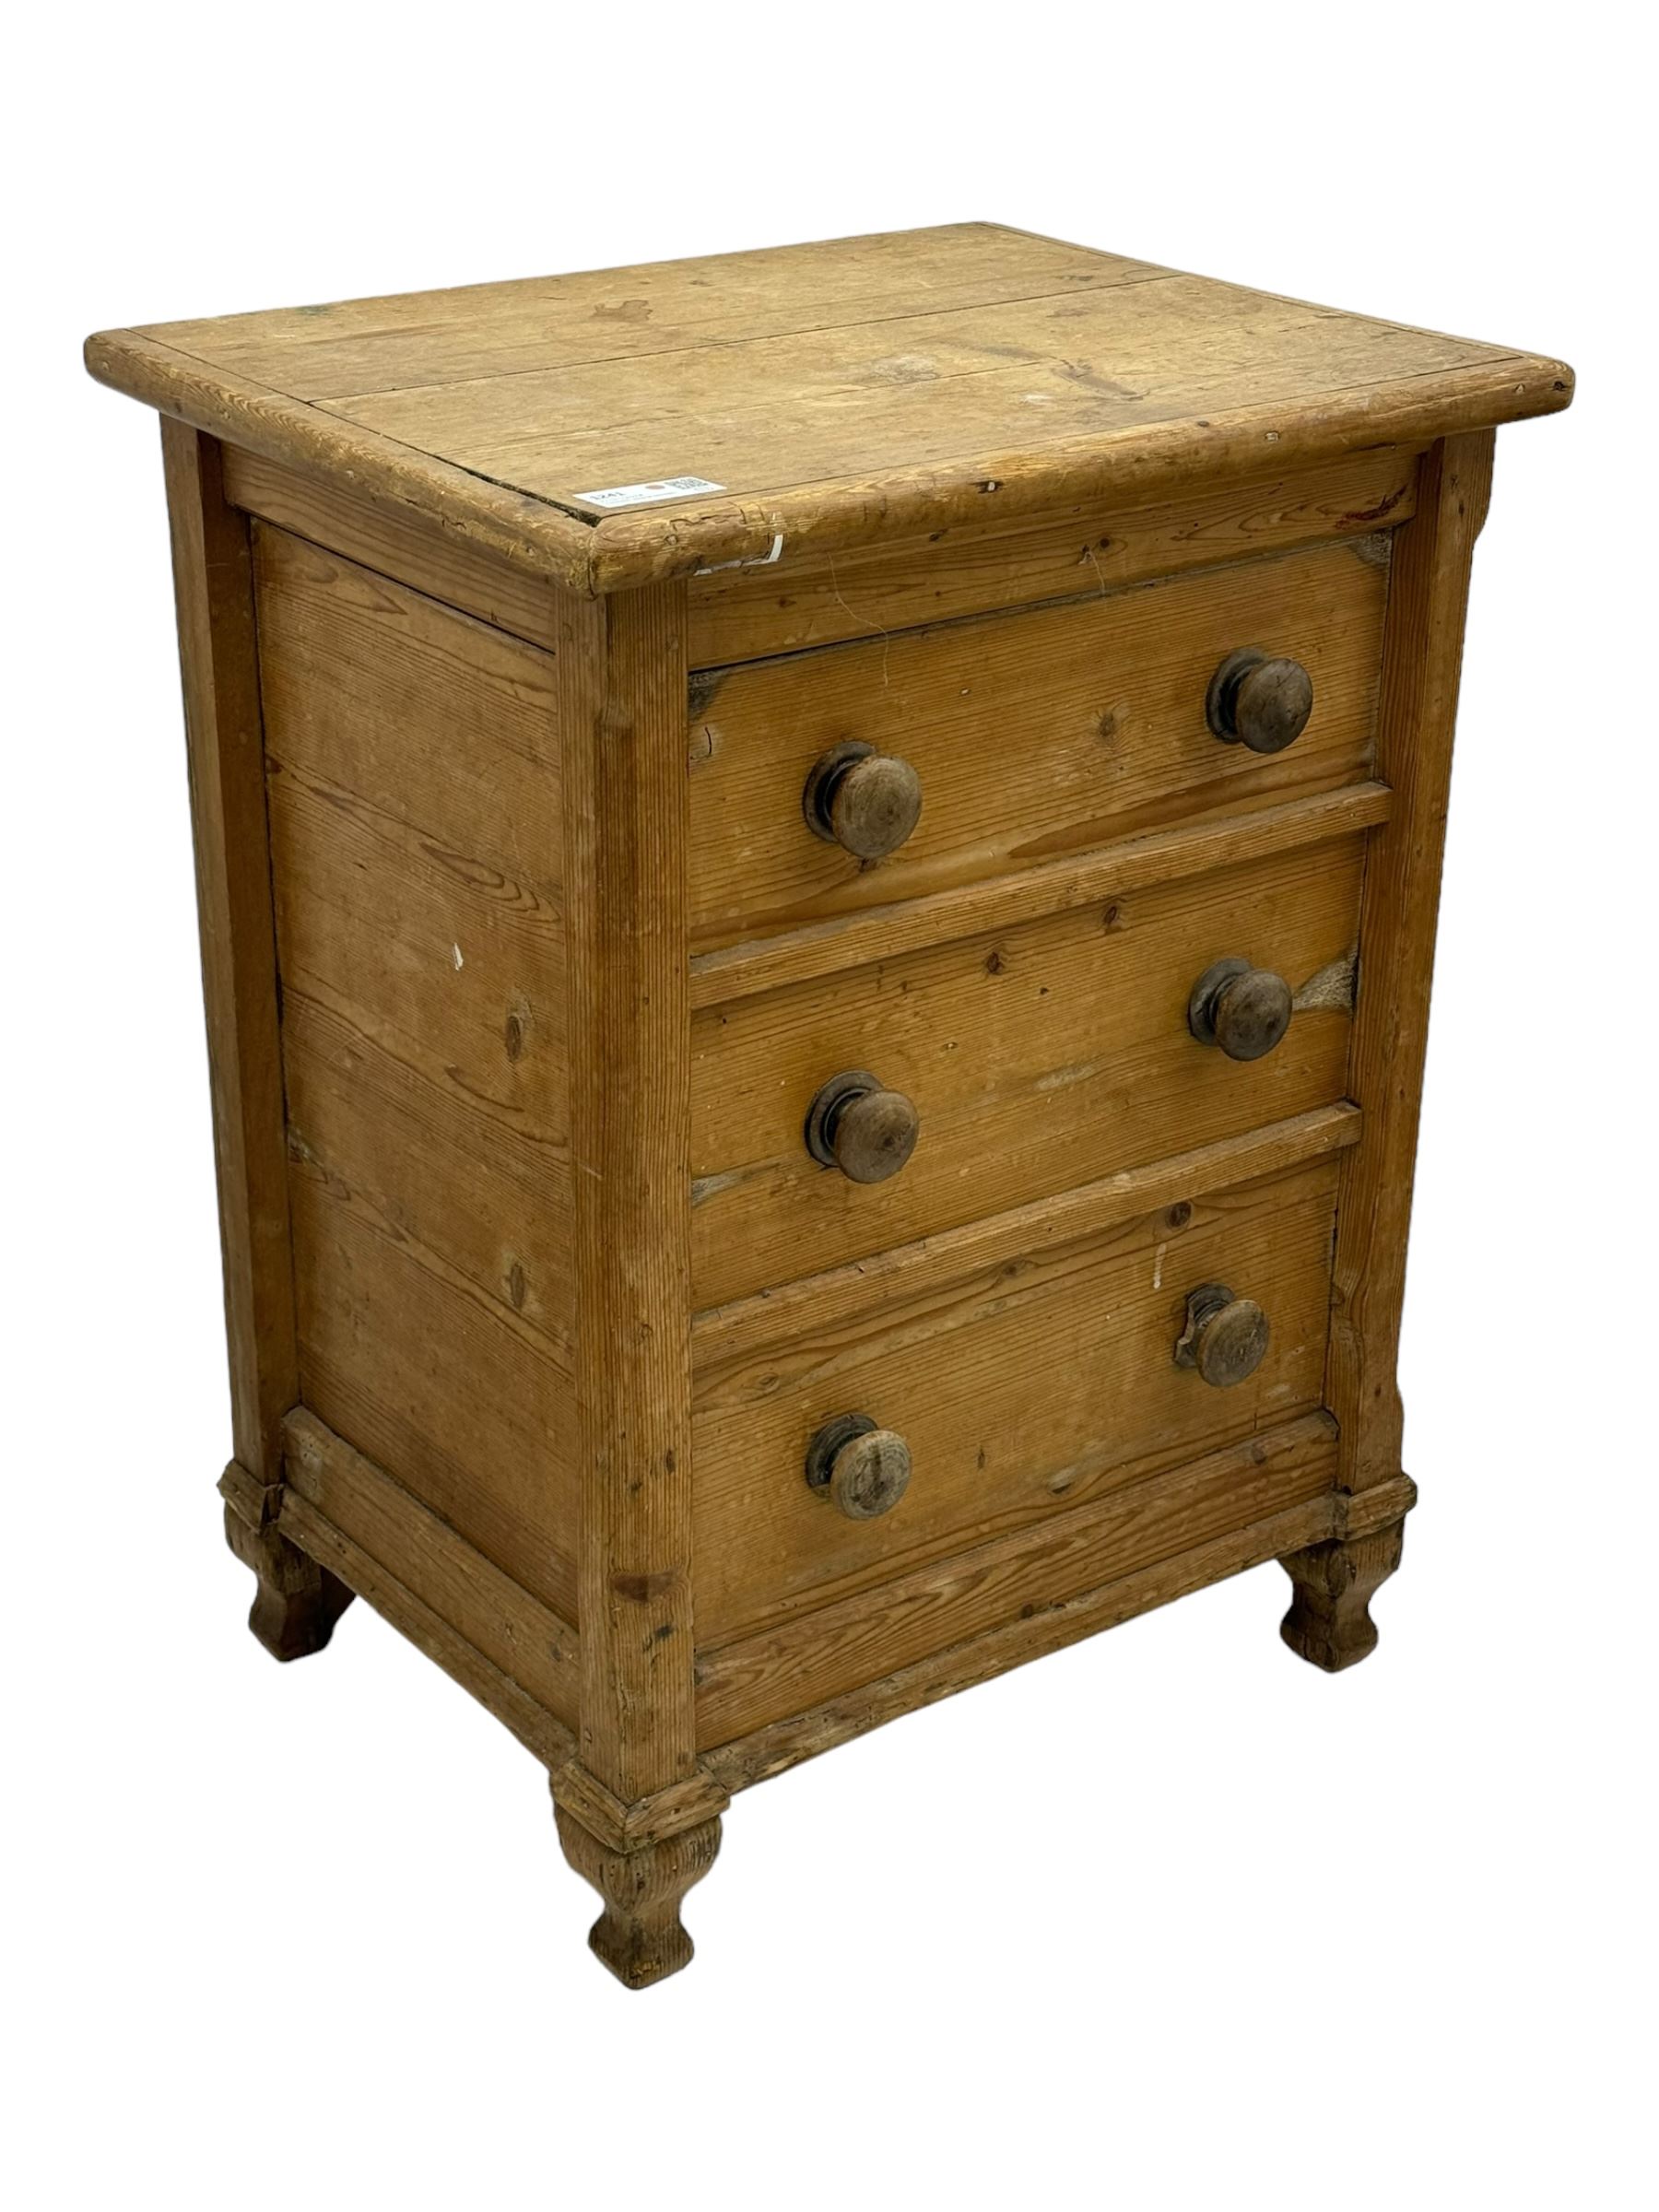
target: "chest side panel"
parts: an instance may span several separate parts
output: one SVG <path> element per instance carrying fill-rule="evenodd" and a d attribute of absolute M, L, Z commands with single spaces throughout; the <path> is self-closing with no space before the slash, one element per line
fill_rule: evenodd
<path fill-rule="evenodd" d="M 551 657 L 277 529 L 258 524 L 254 539 L 303 1400 L 323 1420 L 567 1620 L 574 1616 L 574 1418 L 571 1392 L 571 1194 L 559 757 Z"/>

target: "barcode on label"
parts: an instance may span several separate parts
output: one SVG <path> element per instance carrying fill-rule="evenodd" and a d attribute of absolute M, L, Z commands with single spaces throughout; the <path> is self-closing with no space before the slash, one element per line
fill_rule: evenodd
<path fill-rule="evenodd" d="M 577 497 L 587 503 L 607 508 L 621 508 L 685 497 L 690 494 L 723 491 L 724 486 L 695 475 L 685 476 L 577 493 Z"/>

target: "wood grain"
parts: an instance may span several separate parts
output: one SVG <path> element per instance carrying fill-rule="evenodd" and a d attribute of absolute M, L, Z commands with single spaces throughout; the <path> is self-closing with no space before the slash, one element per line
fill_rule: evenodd
<path fill-rule="evenodd" d="M 1328 1157 L 1358 1142 L 1362 1118 L 1346 1100 L 1101 1179 L 825 1273 L 773 1287 L 693 1317 L 693 1365 L 699 1372 L 716 1371 L 732 1361 L 757 1359 L 768 1346 L 781 1355 L 794 1342 L 852 1319 L 1060 1245 L 1088 1238 L 1159 1210 L 1180 1207 L 1218 1190 L 1276 1175 Z"/>
<path fill-rule="evenodd" d="M 1037 1527 L 986 1535 L 949 1559 L 699 1654 L 700 1739 L 709 1748 L 806 1711 L 1041 1610 L 1063 1606 L 1070 1600 L 1329 1493 L 1334 1471 L 1334 1424 L 1314 1410 L 1053 1516 Z"/>
<path fill-rule="evenodd" d="M 246 521 L 225 502 L 220 448 L 178 422 L 163 420 L 161 430 L 179 632 L 216 1159 L 235 1459 L 263 1486 L 280 1479 L 282 1418 L 300 1394 L 276 964 L 253 573 Z"/>
<path fill-rule="evenodd" d="M 567 598 L 560 606 L 559 707 L 565 761 L 565 832 L 578 1307 L 576 1368 L 582 1478 L 579 1618 L 582 1646 L 582 1759 L 596 1779 L 623 1801 L 635 1800 L 685 1780 L 693 1771 L 688 1206 L 689 1022 L 686 931 L 687 804 L 679 735 L 685 690 L 683 587 L 671 586 L 597 604 Z"/>
<path fill-rule="evenodd" d="M 548 578 L 505 559 L 434 518 L 409 507 L 377 503 L 331 477 L 285 465 L 229 446 L 224 460 L 226 498 L 238 507 L 281 526 L 284 530 L 550 652 L 556 641 L 556 592 Z"/>
<path fill-rule="evenodd" d="M 297 1491 L 285 1491 L 281 1529 L 287 1539 L 351 1589 L 498 1718 L 538 1760 L 551 1768 L 571 1758 L 574 1738 L 567 1726 L 447 1622 L 429 1605 L 333 1524 Z"/>
<path fill-rule="evenodd" d="M 1424 459 L 1416 518 L 1401 534 L 1387 628 L 1379 725 L 1379 769 L 1396 792 L 1389 824 L 1372 833 L 1367 865 L 1360 938 L 1363 982 L 1354 1023 L 1347 1092 L 1367 1113 L 1365 1139 L 1345 1164 L 1335 1264 L 1327 1399 L 1342 1427 L 1341 1481 L 1352 1492 L 1391 1480 L 1401 1472 L 1403 1418 L 1396 1371 L 1453 735 L 1471 560 L 1489 500 L 1494 440 L 1488 432 L 1446 440 Z"/>
<path fill-rule="evenodd" d="M 1089 905 L 1107 906 L 1128 892 L 1162 886 L 1371 828 L 1387 818 L 1393 801 L 1387 785 L 1369 780 L 1233 816 L 1112 841 L 1080 857 L 1030 867 L 975 885 L 861 911 L 764 938 L 753 939 L 691 956 L 691 991 L 695 1011 L 853 967 L 876 967 L 896 957 L 961 937 L 1002 933 L 1022 923 Z"/>
<path fill-rule="evenodd" d="M 295 1493 L 404 1588 L 419 1593 L 424 1603 L 458 1635 L 568 1727 L 575 1724 L 580 1679 L 576 1631 L 569 1621 L 531 1596 L 383 1470 L 346 1443 L 312 1413 L 299 1408 L 285 1422 L 287 1482 L 282 1512 L 290 1516 Z"/>
<path fill-rule="evenodd" d="M 1368 535 L 1407 520 L 1415 499 L 1417 449 L 1386 449 L 1347 455 L 1316 468 L 1223 483 L 1149 508 L 1076 508 L 1020 529 L 959 526 L 815 558 L 810 549 L 772 561 L 695 574 L 689 585 L 689 656 L 694 668 L 710 668 L 1077 595 L 1080 590 L 1116 591 L 1157 577 L 1253 558 L 1328 538 Z"/>
<path fill-rule="evenodd" d="M 1365 776 L 1371 760 L 1387 571 L 1370 538 L 1361 556 L 1351 545 L 1325 547 L 1049 607 L 828 649 L 699 679 L 691 717 L 692 916 L 698 948 L 959 886 L 1080 853 L 1111 840 L 1328 789 Z M 903 758 L 921 777 L 922 819 L 901 848 L 878 864 L 865 864 L 811 833 L 801 799 L 812 765 L 832 747 L 853 739 Z M 1239 645 L 1253 642 L 1296 657 L 1311 671 L 1317 699 L 1312 724 L 1293 747 L 1269 758 L 1218 742 L 1205 722 L 1205 694 L 1215 667 Z"/>
<path fill-rule="evenodd" d="M 1264 1060 L 1241 1065 L 1194 1041 L 1185 1022 L 1192 985 L 1217 957 L 1235 951 L 1301 985 L 1350 953 L 1358 919 L 1362 844 L 1352 837 L 1026 924 L 997 935 L 968 938 L 698 1013 L 692 1024 L 693 1265 L 696 1304 L 711 1306 L 1082 1183 L 1340 1100 L 1347 1085 L 1348 1015 L 1339 1004 L 1299 1012 L 1283 1043 Z M 921 1139 L 903 1171 L 879 1185 L 859 1186 L 811 1159 L 801 1132 L 818 1088 L 841 1069 L 864 1069 L 915 1103 Z"/>
<path fill-rule="evenodd" d="M 565 1015 L 560 772 L 552 659 L 335 556 L 263 524 L 255 530 L 260 641 L 282 982 L 291 1191 L 299 1260 L 300 1373 L 306 1405 L 545 1603 L 573 1617 L 578 1507 L 571 1252 L 573 1235 Z"/>
<path fill-rule="evenodd" d="M 936 312 L 1056 296 L 1166 274 L 1153 265 L 997 227 L 970 223 L 312 306 L 157 325 L 157 338 L 246 376 L 314 401 L 395 386 L 463 385 L 582 363 L 604 367 L 658 355 L 724 349 L 753 340 L 880 324 L 924 304 Z"/>
<path fill-rule="evenodd" d="M 1393 1518 L 1410 1509 L 1416 1489 L 1404 1477 L 1354 1500 L 1328 1490 L 1272 1516 L 1057 1604 L 1033 1604 L 999 1626 L 890 1673 L 867 1685 L 703 1752 L 704 1772 L 734 1792 L 763 1781 L 875 1727 L 1193 1592 L 1316 1542 L 1370 1526 L 1365 1511 L 1374 1501 Z"/>
<path fill-rule="evenodd" d="M 700 1647 L 885 1580 L 921 1561 L 1053 1514 L 1157 1467 L 1166 1467 L 1316 1407 L 1323 1385 L 1336 1166 L 1323 1160 L 1289 1177 L 1187 1200 L 1099 1233 L 1012 1258 L 947 1285 L 914 1282 L 907 1303 L 890 1294 L 858 1316 L 726 1359 L 711 1335 L 697 1375 L 695 1542 Z M 827 1420 L 858 1411 L 905 1439 L 913 1472 L 901 1505 L 876 1521 L 855 1522 L 831 1512 L 803 1478 L 806 1444 Z M 1173 1363 L 1189 1289 L 1220 1280 L 1264 1306 L 1272 1330 L 1267 1357 L 1246 1382 L 1218 1391 Z"/>
<path fill-rule="evenodd" d="M 294 468 L 334 475 L 379 505 L 436 521 L 474 544 L 585 594 L 634 587 L 696 571 L 1073 510 L 1147 505 L 1231 473 L 1244 478 L 1548 411 L 1570 404 L 1572 374 L 1559 360 L 1333 312 L 983 224 L 688 264 L 97 334 L 86 347 L 91 373 L 236 446 Z M 712 492 L 609 513 L 584 494 L 689 473 L 713 481 Z"/>
<path fill-rule="evenodd" d="M 1494 407 L 1544 368 L 1525 356 L 1170 273 L 1033 299 L 921 312 L 665 354 L 632 355 L 434 385 L 394 380 L 316 403 L 347 422 L 535 496 L 580 508 L 592 489 L 694 474 L 719 484 L 725 500 L 765 499 L 777 508 L 786 547 L 800 534 L 790 491 L 961 470 L 965 457 L 1009 455 L 1009 469 L 1077 444 L 1197 425 L 1271 406 L 1289 431 L 1339 392 L 1361 403 L 1402 382 L 1443 394 L 1469 379 Z M 638 518 L 623 511 L 601 524 L 618 541 Z M 976 492 L 982 512 L 999 494 Z"/>

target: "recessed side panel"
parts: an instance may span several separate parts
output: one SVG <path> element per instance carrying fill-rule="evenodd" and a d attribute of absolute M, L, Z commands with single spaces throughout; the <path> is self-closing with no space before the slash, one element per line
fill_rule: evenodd
<path fill-rule="evenodd" d="M 574 1618 L 575 1434 L 571 1383 L 571 1240 L 559 763 L 551 656 L 314 546 L 261 524 L 254 528 L 260 652 L 279 959 L 302 1402 L 566 1620 Z"/>

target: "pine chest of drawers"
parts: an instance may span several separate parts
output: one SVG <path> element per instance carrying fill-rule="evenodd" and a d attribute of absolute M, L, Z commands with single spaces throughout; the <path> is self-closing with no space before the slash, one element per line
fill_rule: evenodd
<path fill-rule="evenodd" d="M 605 1900 L 593 1947 L 636 1986 L 687 1961 L 680 1900 L 712 1864 L 730 1793 L 890 1717 L 1218 1578 L 1277 1558 L 1290 1573 L 1289 1645 L 1333 1670 L 1371 1650 L 1370 1596 L 1397 1562 L 1406 1509 L 1395 1359 L 1464 605 L 1498 424 L 1566 406 L 1571 374 L 1558 361 L 1325 311 L 992 226 L 975 226 L 106 334 L 88 345 L 93 373 L 161 410 L 180 618 L 223 1230 L 235 1453 L 221 1481 L 230 1545 L 258 1579 L 252 1627 L 279 1658 L 318 1650 L 355 1592 L 472 1690 L 547 1765 L 563 1846 Z"/>

